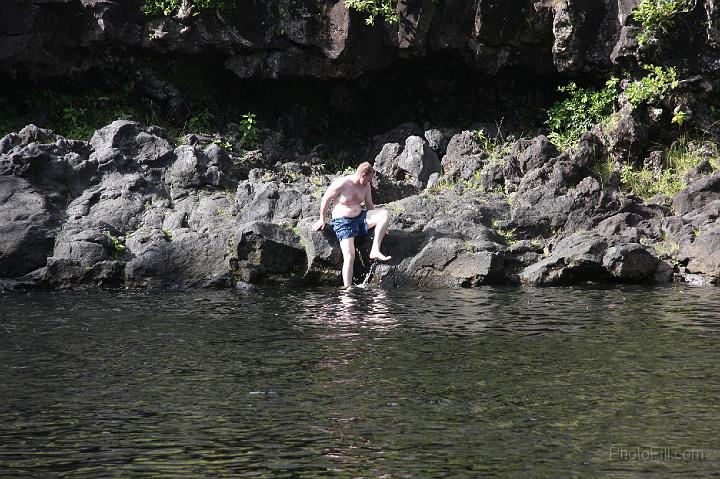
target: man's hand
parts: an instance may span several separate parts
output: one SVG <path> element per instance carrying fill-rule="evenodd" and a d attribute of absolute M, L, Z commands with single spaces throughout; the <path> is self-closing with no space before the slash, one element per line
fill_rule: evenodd
<path fill-rule="evenodd" d="M 321 218 L 313 224 L 312 229 L 318 231 L 323 229 L 326 223 L 325 223 L 324 219 Z"/>

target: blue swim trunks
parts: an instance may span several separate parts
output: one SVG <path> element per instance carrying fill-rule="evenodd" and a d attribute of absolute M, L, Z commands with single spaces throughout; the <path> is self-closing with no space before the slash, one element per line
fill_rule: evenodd
<path fill-rule="evenodd" d="M 363 209 L 360 214 L 356 217 L 351 218 L 345 217 L 336 218 L 332 220 L 333 228 L 339 241 L 352 237 L 359 237 L 370 236 L 370 232 L 366 221 L 367 211 Z"/>

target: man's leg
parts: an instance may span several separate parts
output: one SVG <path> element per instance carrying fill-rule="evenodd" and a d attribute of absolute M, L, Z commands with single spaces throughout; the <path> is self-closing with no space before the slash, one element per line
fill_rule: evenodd
<path fill-rule="evenodd" d="M 355 258 L 354 236 L 340 241 L 340 245 L 343 256 L 343 265 L 342 270 L 343 284 L 345 288 L 352 286 L 353 270 Z"/>
<path fill-rule="evenodd" d="M 374 209 L 367 212 L 366 220 L 369 228 L 375 228 L 374 237 L 369 258 L 384 261 L 391 259 L 391 256 L 386 256 L 381 253 L 380 248 L 384 237 L 389 227 L 390 216 L 388 211 L 383 209 Z"/>

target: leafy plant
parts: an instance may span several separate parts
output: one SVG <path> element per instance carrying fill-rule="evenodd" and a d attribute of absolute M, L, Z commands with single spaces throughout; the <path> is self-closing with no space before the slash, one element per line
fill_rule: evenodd
<path fill-rule="evenodd" d="M 380 17 L 390 24 L 397 24 L 399 21 L 399 15 L 396 10 L 397 0 L 345 0 L 345 4 L 348 8 L 353 9 L 368 15 L 365 20 L 366 25 L 374 25 L 376 17 Z"/>
<path fill-rule="evenodd" d="M 176 14 L 180 9 L 182 5 L 182 0 L 146 0 L 140 9 L 145 15 L 154 16 L 170 16 Z M 190 5 L 192 9 L 192 15 L 195 16 L 205 11 L 215 9 L 220 9 L 224 7 L 224 0 L 190 0 Z"/>
<path fill-rule="evenodd" d="M 204 132 L 209 132 L 215 130 L 216 120 L 215 116 L 212 112 L 205 110 L 190 117 L 185 126 L 186 131 L 197 133 Z"/>
<path fill-rule="evenodd" d="M 642 102 L 651 102 L 657 100 L 662 99 L 667 92 L 678 86 L 677 73 L 674 67 L 669 67 L 665 68 L 653 65 L 643 65 L 644 69 L 649 72 L 646 76 L 638 80 L 631 82 L 626 88 L 624 92 L 631 104 L 635 107 L 639 106 Z"/>
<path fill-rule="evenodd" d="M 687 112 L 686 112 L 682 110 L 675 110 L 673 116 L 671 123 L 676 123 L 681 128 L 687 116 Z"/>
<path fill-rule="evenodd" d="M 694 4 L 694 0 L 641 0 L 633 10 L 632 15 L 635 20 L 639 22 L 642 27 L 642 31 L 638 34 L 637 38 L 639 45 L 644 45 L 649 42 L 656 41 L 659 32 L 666 32 L 674 26 L 678 13 L 688 12 Z"/>
<path fill-rule="evenodd" d="M 109 239 L 113 248 L 111 255 L 112 259 L 116 259 L 126 250 L 125 241 L 125 236 L 115 236 L 108 231 L 104 231 L 104 233 Z"/>
<path fill-rule="evenodd" d="M 239 127 L 241 135 L 240 144 L 244 147 L 252 148 L 258 143 L 258 125 L 255 113 L 249 113 L 242 115 Z"/>
<path fill-rule="evenodd" d="M 606 82 L 604 87 L 599 90 L 592 88 L 581 88 L 572 82 L 567 85 L 559 87 L 559 91 L 568 94 L 568 98 L 553 105 L 548 111 L 548 118 L 545 123 L 551 130 L 549 137 L 552 142 L 562 150 L 568 149 L 576 145 L 582 134 L 590 129 L 593 125 L 602 121 L 614 113 L 617 96 L 618 79 L 614 77 Z"/>

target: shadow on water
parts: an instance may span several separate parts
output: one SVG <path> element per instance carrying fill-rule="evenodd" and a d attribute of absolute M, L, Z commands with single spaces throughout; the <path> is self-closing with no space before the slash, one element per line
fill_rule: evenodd
<path fill-rule="evenodd" d="M 575 476 L 638 477 L 653 474 L 682 477 L 703 476 L 720 468 L 716 434 L 720 421 L 715 407 L 720 389 L 717 298 L 714 289 L 611 287 L 534 289 L 508 288 L 397 290 L 354 289 L 262 290 L 257 294 L 210 290 L 161 294 L 67 292 L 0 295 L 0 477 L 394 477 Z"/>

